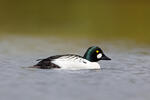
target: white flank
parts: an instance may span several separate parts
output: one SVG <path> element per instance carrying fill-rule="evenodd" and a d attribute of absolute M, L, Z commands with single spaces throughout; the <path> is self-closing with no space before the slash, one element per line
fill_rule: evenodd
<path fill-rule="evenodd" d="M 53 63 L 61 67 L 61 69 L 78 70 L 83 69 L 100 69 L 100 65 L 96 62 L 91 62 L 87 60 L 80 57 L 72 56 L 64 56 L 62 57 L 61 57 L 52 61 L 52 63 Z"/>

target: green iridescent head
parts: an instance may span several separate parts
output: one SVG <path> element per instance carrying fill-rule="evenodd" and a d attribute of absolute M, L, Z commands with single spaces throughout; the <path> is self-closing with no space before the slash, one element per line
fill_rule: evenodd
<path fill-rule="evenodd" d="M 92 62 L 96 62 L 100 60 L 112 60 L 108 57 L 107 57 L 101 49 L 102 48 L 100 48 L 96 46 L 93 46 L 89 48 L 88 49 L 83 57 L 88 60 Z"/>

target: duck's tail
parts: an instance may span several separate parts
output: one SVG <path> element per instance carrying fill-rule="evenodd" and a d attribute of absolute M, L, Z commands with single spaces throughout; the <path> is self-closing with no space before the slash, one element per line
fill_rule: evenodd
<path fill-rule="evenodd" d="M 27 67 L 29 68 L 42 68 L 40 66 L 34 65 L 32 66 Z"/>

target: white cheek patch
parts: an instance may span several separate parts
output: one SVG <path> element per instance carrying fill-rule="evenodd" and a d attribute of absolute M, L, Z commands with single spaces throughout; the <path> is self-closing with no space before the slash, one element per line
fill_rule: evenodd
<path fill-rule="evenodd" d="M 100 52 L 97 56 L 98 60 L 99 59 L 103 56 L 102 55 Z"/>

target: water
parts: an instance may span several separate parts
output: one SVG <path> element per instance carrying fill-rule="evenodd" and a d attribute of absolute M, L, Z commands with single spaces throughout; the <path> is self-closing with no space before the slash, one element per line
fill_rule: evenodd
<path fill-rule="evenodd" d="M 49 38 L 27 37 L 11 37 L 3 38 L 0 41 L 0 65 L 0 99 L 3 100 L 28 100 L 26 99 L 35 100 L 96 100 L 149 100 L 150 98 L 150 66 L 150 48 L 145 46 L 135 44 L 131 42 L 127 43 L 124 41 L 115 41 L 117 42 L 109 41 L 99 41 L 84 39 L 64 39 L 53 37 Z M 53 55 L 58 54 L 73 53 L 83 55 L 87 48 L 93 44 L 96 45 L 101 46 L 104 50 L 107 56 L 113 59 L 110 61 L 104 61 L 98 62 L 101 64 L 102 70 L 82 70 L 74 71 L 64 70 L 60 70 L 52 69 L 54 70 L 33 69 L 25 68 L 38 62 L 34 61 L 40 58 L 44 58 Z"/>

